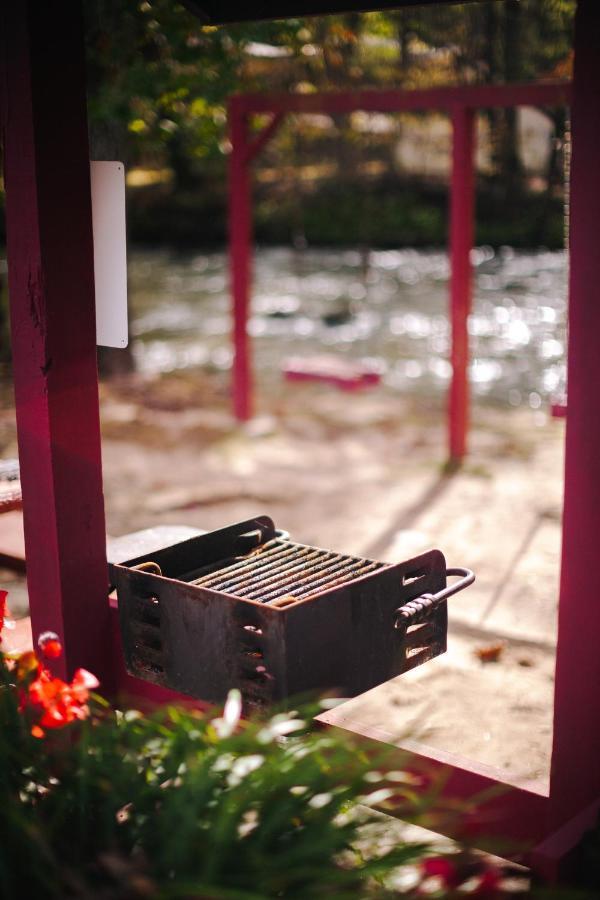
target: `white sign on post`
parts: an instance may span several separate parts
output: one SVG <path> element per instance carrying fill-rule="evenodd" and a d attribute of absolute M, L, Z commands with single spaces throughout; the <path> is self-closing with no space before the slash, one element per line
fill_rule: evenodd
<path fill-rule="evenodd" d="M 96 319 L 97 345 L 124 348 L 128 343 L 126 236 L 125 211 L 125 175 L 123 163 L 116 161 L 92 161 L 90 165 L 94 256 Z"/>

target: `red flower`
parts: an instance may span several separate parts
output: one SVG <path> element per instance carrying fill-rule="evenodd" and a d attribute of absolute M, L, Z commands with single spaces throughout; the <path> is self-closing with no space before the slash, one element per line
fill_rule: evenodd
<path fill-rule="evenodd" d="M 456 865 L 449 859 L 445 857 L 431 857 L 424 859 L 421 863 L 421 870 L 425 878 L 436 877 L 440 878 L 445 887 L 455 887 L 462 881 Z"/>
<path fill-rule="evenodd" d="M 32 651 L 21 655 L 17 662 L 16 670 L 20 689 L 20 711 L 32 713 L 35 719 L 31 732 L 34 737 L 43 737 L 46 729 L 60 728 L 74 721 L 85 719 L 89 714 L 87 703 L 90 690 L 98 687 L 99 682 L 93 675 L 84 669 L 77 669 L 70 683 L 54 676 Z M 43 653 L 50 658 L 58 658 L 62 652 L 62 647 L 56 633 L 46 632 L 39 637 L 38 645 Z"/>
<path fill-rule="evenodd" d="M 25 713 L 31 723 L 31 734 L 38 739 L 45 736 L 45 729 L 55 729 L 86 718 L 89 714 L 88 700 L 90 691 L 98 687 L 99 683 L 95 676 L 84 669 L 77 669 L 70 683 L 55 677 L 34 651 L 27 651 L 19 655 L 13 662 L 10 670 L 14 678 L 13 688 L 18 691 L 20 712 Z M 48 659 L 58 659 L 62 653 L 62 646 L 58 637 L 54 632 L 47 631 L 41 634 L 38 640 L 39 651 Z M 6 591 L 0 591 L 0 627 L 4 622 L 6 611 Z"/>
<path fill-rule="evenodd" d="M 46 631 L 41 634 L 38 639 L 38 646 L 44 656 L 49 659 L 56 659 L 60 657 L 62 653 L 62 645 L 57 634 L 50 631 Z"/>
<path fill-rule="evenodd" d="M 498 896 L 498 891 L 501 879 L 500 873 L 496 869 L 488 868 L 481 874 L 479 882 L 472 892 L 472 896 L 482 898 L 493 898 Z"/>
<path fill-rule="evenodd" d="M 7 613 L 7 600 L 8 592 L 4 590 L 0 590 L 0 632 L 4 626 L 4 619 Z"/>
<path fill-rule="evenodd" d="M 97 687 L 99 682 L 92 674 L 83 669 L 77 670 L 70 684 L 59 678 L 55 678 L 45 667 L 40 666 L 36 677 L 22 694 L 21 709 L 28 708 L 41 715 L 34 727 L 36 736 L 40 736 L 39 730 L 60 728 L 76 720 L 85 719 L 89 714 L 87 703 L 90 689 Z"/>
<path fill-rule="evenodd" d="M 7 605 L 7 600 L 8 592 L 4 590 L 0 590 L 0 645 L 2 641 L 1 633 L 6 624 L 5 620 L 9 614 L 9 611 Z"/>

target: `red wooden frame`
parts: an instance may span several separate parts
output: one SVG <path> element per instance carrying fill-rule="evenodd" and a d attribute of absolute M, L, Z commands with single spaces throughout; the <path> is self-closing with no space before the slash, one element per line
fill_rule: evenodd
<path fill-rule="evenodd" d="M 120 655 L 118 631 L 106 597 L 107 585 L 95 343 L 90 201 L 80 1 L 54 5 L 25 0 L 1 6 L 5 56 L 1 88 L 13 353 L 33 635 L 49 626 L 61 633 L 68 671 L 81 664 L 97 671 L 107 687 L 112 677 L 121 686 L 125 676 L 112 661 L 112 651 Z M 572 122 L 573 137 L 570 223 L 569 412 L 567 417 L 563 541 L 550 791 L 504 784 L 501 774 L 439 752 L 408 744 L 403 764 L 432 769 L 446 778 L 445 796 L 469 801 L 463 822 L 484 824 L 484 832 L 524 842 L 537 868 L 551 875 L 557 861 L 593 819 L 600 795 L 600 652 L 600 606 L 595 578 L 600 501 L 600 379 L 597 224 L 600 220 L 600 70 L 596 61 L 600 35 L 600 6 L 592 0 L 579 0 L 576 19 Z M 473 109 L 501 102 L 501 88 L 464 88 L 463 103 L 454 104 L 452 90 L 405 94 L 402 108 L 423 108 L 425 102 L 454 111 L 455 135 L 455 178 L 468 177 L 469 121 L 456 107 Z M 569 86 L 537 85 L 506 88 L 504 104 L 569 102 Z M 252 112 L 280 113 L 324 109 L 322 96 L 253 99 Z M 384 103 L 380 93 L 330 99 L 337 109 L 397 109 L 398 95 L 392 91 Z M 362 734 L 366 741 L 389 743 L 392 736 L 348 720 L 343 706 L 320 717 L 325 723 Z M 238 242 L 248 241 L 249 199 L 246 162 L 236 158 L 231 166 L 239 166 L 241 217 L 233 216 Z M 233 126 L 236 141 L 247 140 L 247 110 Z M 454 274 L 456 290 L 468 309 L 464 276 Z M 236 275 L 239 285 L 249 281 L 248 258 Z M 452 248 L 465 265 L 467 240 Z M 453 213 L 458 223 L 468 214 L 454 200 Z M 452 831 L 452 824 L 440 822 L 439 831 Z M 243 373 L 248 356 L 237 359 Z M 238 313 L 248 300 L 242 293 Z M 260 138 L 248 151 L 260 150 Z"/>
<path fill-rule="evenodd" d="M 230 139 L 231 143 L 229 193 L 230 253 L 234 348 L 232 393 L 234 414 L 240 422 L 252 417 L 253 397 L 252 360 L 247 324 L 250 309 L 252 237 L 250 183 L 251 163 L 273 135 L 286 114 L 370 112 L 388 113 L 415 110 L 443 110 L 450 114 L 453 126 L 450 219 L 450 303 L 452 375 L 448 403 L 448 458 L 458 464 L 467 452 L 469 405 L 468 365 L 469 361 L 468 318 L 471 306 L 472 276 L 470 257 L 473 241 L 475 138 L 475 111 L 480 108 L 496 107 L 569 105 L 570 84 L 560 82 L 516 85 L 467 86 L 408 91 L 388 90 L 303 94 L 245 94 L 232 97 L 229 104 Z M 258 114 L 271 115 L 270 121 L 257 136 L 250 133 L 251 117 Z"/>
<path fill-rule="evenodd" d="M 2 107 L 12 351 L 30 607 L 34 634 L 49 629 L 59 632 L 66 652 L 55 668 L 64 674 L 82 664 L 109 684 L 112 673 L 101 459 L 95 328 L 95 306 L 89 160 L 82 17 L 77 3 L 43 4 L 27 0 L 14 4 L 3 4 L 4 97 Z"/>

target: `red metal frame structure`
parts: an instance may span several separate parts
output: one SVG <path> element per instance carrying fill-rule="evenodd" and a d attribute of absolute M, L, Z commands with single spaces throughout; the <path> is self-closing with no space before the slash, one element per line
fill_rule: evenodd
<path fill-rule="evenodd" d="M 458 464 L 466 454 L 469 423 L 468 342 L 468 317 L 471 309 L 472 281 L 470 254 L 473 243 L 475 160 L 475 111 L 480 108 L 499 107 L 569 105 L 570 85 L 563 82 L 514 85 L 465 86 L 407 91 L 398 90 L 297 94 L 242 94 L 231 97 L 228 110 L 231 145 L 229 189 L 230 252 L 234 352 L 232 393 L 234 413 L 239 422 L 252 417 L 253 378 L 250 341 L 247 329 L 251 292 L 252 227 L 251 216 L 251 164 L 276 131 L 287 114 L 319 113 L 336 114 L 357 111 L 388 113 L 416 110 L 443 110 L 451 116 L 453 137 L 449 227 L 450 261 L 451 380 L 448 404 L 448 457 Z M 251 118 L 258 114 L 272 117 L 258 134 L 251 134 Z"/>
<path fill-rule="evenodd" d="M 22 1 L 0 7 L 5 59 L 0 80 L 7 218 L 13 357 L 30 600 L 34 636 L 48 626 L 61 633 L 68 673 L 81 664 L 97 672 L 107 686 L 126 686 L 120 662 L 119 636 L 108 600 L 95 341 L 92 244 L 81 3 Z M 575 70 L 572 91 L 572 163 L 570 220 L 569 409 L 566 424 L 564 516 L 552 758 L 549 790 L 504 784 L 502 774 L 444 754 L 409 745 L 401 764 L 433 768 L 446 778 L 445 795 L 469 800 L 460 819 L 465 827 L 484 822 L 483 832 L 526 842 L 531 862 L 548 874 L 595 816 L 600 799 L 600 606 L 595 578 L 600 510 L 600 305 L 597 298 L 598 253 L 597 224 L 600 220 L 600 69 L 596 60 L 600 36 L 600 5 L 593 0 L 578 0 L 575 36 Z M 322 717 L 328 724 L 362 734 L 375 745 L 392 740 L 383 730 L 367 730 L 344 714 L 344 705 Z M 487 88 L 473 89 L 471 109 L 489 104 Z M 455 152 L 469 154 L 470 140 Z M 440 822 L 439 831 L 451 831 L 450 824 Z M 127 685 L 143 693 L 145 684 Z"/>

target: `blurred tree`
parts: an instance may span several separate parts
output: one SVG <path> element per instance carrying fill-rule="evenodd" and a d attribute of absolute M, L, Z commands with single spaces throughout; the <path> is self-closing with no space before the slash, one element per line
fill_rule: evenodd
<path fill-rule="evenodd" d="M 86 5 L 91 134 L 93 149 L 102 155 L 118 153 L 128 163 L 170 166 L 180 187 L 212 175 L 215 164 L 221 168 L 227 147 L 225 124 L 227 96 L 238 90 L 326 90 L 395 84 L 410 87 L 436 83 L 519 81 L 548 76 L 569 57 L 575 0 L 512 0 L 415 8 L 385 13 L 352 14 L 208 28 L 171 0 L 88 0 Z M 494 117 L 498 165 L 503 175 L 519 169 L 515 153 L 515 118 L 509 114 Z"/>
<path fill-rule="evenodd" d="M 197 20 L 181 7 L 165 0 L 132 4 L 129 0 L 92 0 L 85 4 L 87 20 L 88 73 L 89 109 L 93 152 L 104 153 L 107 145 L 129 164 L 170 165 L 178 183 L 184 185 L 191 180 L 196 159 L 219 155 L 225 117 L 224 100 L 237 86 L 244 35 L 231 31 L 203 28 Z"/>

